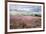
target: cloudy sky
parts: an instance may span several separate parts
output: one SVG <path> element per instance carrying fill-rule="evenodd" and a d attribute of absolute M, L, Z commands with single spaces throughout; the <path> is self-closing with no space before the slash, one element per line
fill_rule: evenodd
<path fill-rule="evenodd" d="M 10 4 L 9 9 L 10 7 L 10 11 L 28 11 L 39 12 L 41 11 L 41 6 L 35 5 L 16 5 L 12 4 L 14 5 Z"/>

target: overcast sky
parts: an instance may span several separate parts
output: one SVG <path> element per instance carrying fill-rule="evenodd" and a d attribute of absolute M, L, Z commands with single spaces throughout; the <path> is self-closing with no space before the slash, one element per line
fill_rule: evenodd
<path fill-rule="evenodd" d="M 9 7 L 11 11 L 17 11 L 15 10 L 20 11 L 24 11 L 22 10 L 27 11 L 39 12 L 41 11 L 41 6 L 36 6 L 38 5 L 34 6 L 36 5 L 13 5 L 11 3 Z"/>

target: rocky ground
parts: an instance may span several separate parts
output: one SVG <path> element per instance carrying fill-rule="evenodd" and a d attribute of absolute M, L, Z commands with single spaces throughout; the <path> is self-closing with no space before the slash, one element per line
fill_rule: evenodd
<path fill-rule="evenodd" d="M 40 28 L 41 26 L 41 17 L 31 16 L 11 16 L 10 19 L 10 29 L 16 29 L 27 28 Z"/>

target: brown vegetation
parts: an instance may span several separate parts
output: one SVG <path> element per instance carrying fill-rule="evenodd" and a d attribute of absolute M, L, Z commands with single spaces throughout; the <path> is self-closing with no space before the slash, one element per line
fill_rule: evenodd
<path fill-rule="evenodd" d="M 15 29 L 26 28 L 40 28 L 41 26 L 41 17 L 31 16 L 11 16 L 10 21 L 10 29 Z"/>

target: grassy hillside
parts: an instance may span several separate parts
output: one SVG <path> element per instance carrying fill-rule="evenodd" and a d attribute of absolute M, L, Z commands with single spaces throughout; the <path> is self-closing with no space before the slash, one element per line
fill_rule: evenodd
<path fill-rule="evenodd" d="M 40 18 L 41 14 L 38 12 L 17 12 L 13 11 L 9 13 L 11 14 L 9 15 L 18 16 L 39 16 Z"/>

